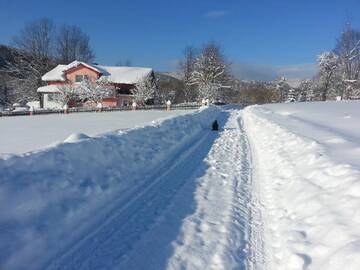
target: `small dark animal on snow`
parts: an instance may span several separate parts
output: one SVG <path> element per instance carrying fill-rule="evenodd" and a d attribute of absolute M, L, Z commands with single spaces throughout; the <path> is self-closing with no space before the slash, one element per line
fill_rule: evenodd
<path fill-rule="evenodd" d="M 219 130 L 219 126 L 217 120 L 215 120 L 212 124 L 212 130 L 216 131 Z"/>

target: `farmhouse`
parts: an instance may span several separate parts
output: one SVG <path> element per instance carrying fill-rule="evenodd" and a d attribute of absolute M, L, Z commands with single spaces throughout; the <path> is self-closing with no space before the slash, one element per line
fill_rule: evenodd
<path fill-rule="evenodd" d="M 59 91 L 59 87 L 70 84 L 73 85 L 80 84 L 85 80 L 96 81 L 105 79 L 110 88 L 113 92 L 113 96 L 104 98 L 102 102 L 103 106 L 113 107 L 118 106 L 127 106 L 132 103 L 133 97 L 131 91 L 137 83 L 146 78 L 155 81 L 155 76 L 152 68 L 116 66 L 105 66 L 94 64 L 89 64 L 79 61 L 75 61 L 67 65 L 59 65 L 45 74 L 41 79 L 48 85 L 38 88 L 37 92 L 41 94 L 41 108 L 55 108 L 60 106 L 55 100 L 54 97 Z M 72 102 L 69 106 L 84 106 L 89 104 L 78 102 Z"/>

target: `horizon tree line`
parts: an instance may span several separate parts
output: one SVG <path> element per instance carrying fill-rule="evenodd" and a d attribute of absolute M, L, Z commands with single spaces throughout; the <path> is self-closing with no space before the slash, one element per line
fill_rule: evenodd
<path fill-rule="evenodd" d="M 291 96 L 295 96 L 295 101 L 316 101 L 339 100 L 349 100 L 360 99 L 360 30 L 353 27 L 350 23 L 346 23 L 336 42 L 334 49 L 330 51 L 325 51 L 316 57 L 316 63 L 318 70 L 317 74 L 312 78 L 302 80 L 299 86 L 291 91 Z M 280 102 L 288 101 L 290 98 L 288 94 L 291 88 L 285 81 L 278 78 L 274 83 L 276 89 L 275 93 L 280 94 L 280 98 L 274 100 Z"/>
<path fill-rule="evenodd" d="M 360 99 L 360 31 L 347 22 L 340 35 L 333 50 L 321 53 L 317 58 L 318 73 L 312 78 L 302 80 L 299 86 L 294 88 L 289 85 L 285 77 L 279 77 L 271 82 L 253 82 L 237 80 L 231 72 L 231 63 L 225 55 L 222 47 L 214 42 L 209 42 L 198 48 L 191 46 L 185 48 L 178 69 L 182 76 L 179 81 L 166 80 L 158 81 L 158 93 L 145 82 L 141 83 L 137 96 L 157 97 L 162 102 L 168 99 L 178 102 L 194 102 L 203 99 L 208 99 L 213 101 L 263 103 L 294 101 L 322 101 L 340 99 Z M 49 18 L 43 18 L 26 24 L 22 30 L 13 38 L 13 43 L 17 50 L 6 49 L 0 48 L 0 103 L 21 102 L 38 99 L 37 88 L 43 85 L 40 77 L 58 64 L 67 64 L 75 60 L 91 63 L 95 58 L 95 53 L 90 44 L 90 37 L 77 26 L 65 24 L 58 26 Z M 131 61 L 125 57 L 126 61 L 119 61 L 117 65 L 132 65 Z"/>

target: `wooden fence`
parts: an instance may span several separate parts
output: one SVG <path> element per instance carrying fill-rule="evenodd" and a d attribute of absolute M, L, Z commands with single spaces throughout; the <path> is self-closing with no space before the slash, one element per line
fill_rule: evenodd
<path fill-rule="evenodd" d="M 28 111 L 4 111 L 0 112 L 0 117 L 11 116 L 21 116 L 34 115 L 57 114 L 63 114 L 65 110 L 61 109 L 39 109 L 32 112 Z M 175 104 L 171 106 L 171 110 L 192 110 L 200 108 L 201 105 L 197 104 Z M 68 109 L 68 113 L 94 112 L 98 111 L 99 109 L 95 107 L 76 107 Z M 136 110 L 166 110 L 168 106 L 164 105 L 147 105 L 143 106 L 137 106 Z M 124 106 L 120 107 L 104 107 L 100 110 L 103 112 L 122 111 L 128 111 L 132 110 L 132 106 Z"/>

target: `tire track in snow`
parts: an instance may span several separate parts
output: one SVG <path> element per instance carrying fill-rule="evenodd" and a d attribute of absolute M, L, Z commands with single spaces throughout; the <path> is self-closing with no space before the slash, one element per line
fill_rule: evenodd
<path fill-rule="evenodd" d="M 258 177 L 257 173 L 257 169 L 253 161 L 254 157 L 254 153 L 251 147 L 251 144 L 245 129 L 244 127 L 243 112 L 242 110 L 241 116 L 238 120 L 239 127 L 242 132 L 241 136 L 245 143 L 244 147 L 245 147 L 247 153 L 246 159 L 251 168 L 251 173 L 250 175 L 251 179 L 248 183 L 248 191 L 247 195 L 251 204 L 248 204 L 249 210 L 248 215 L 249 213 L 248 225 L 249 223 L 248 234 L 248 252 L 247 269 L 252 270 L 261 270 L 268 269 L 268 265 L 266 261 L 265 253 L 264 240 L 264 230 L 263 207 L 260 202 L 259 198 L 260 190 L 257 179 Z"/>
<path fill-rule="evenodd" d="M 215 142 L 206 160 L 210 167 L 199 180 L 199 186 L 196 192 L 197 209 L 194 214 L 186 218 L 182 228 L 182 232 L 175 244 L 174 253 L 168 264 L 168 269 L 264 269 L 262 254 L 263 252 L 261 225 L 261 217 L 256 210 L 258 206 L 253 194 L 252 187 L 251 153 L 247 138 L 243 128 L 241 116 L 238 111 L 233 111 L 220 137 Z"/>
<path fill-rule="evenodd" d="M 112 213 L 110 217 L 96 228 L 94 228 L 93 232 L 61 254 L 50 263 L 46 269 L 119 269 L 115 266 L 132 250 L 134 245 L 161 219 L 164 212 L 170 204 L 173 198 L 185 183 L 190 179 L 193 172 L 206 156 L 211 146 L 217 135 L 213 132 L 205 130 L 186 144 L 174 159 L 171 158 L 170 165 L 163 168 L 150 177 L 152 181 L 148 186 L 144 186 L 142 190 L 131 198 L 126 202 L 121 201 L 117 210 Z M 224 112 L 220 118 L 227 118 Z"/>
<path fill-rule="evenodd" d="M 47 269 L 218 269 L 262 269 L 262 255 L 261 218 L 254 209 L 258 207 L 252 189 L 251 153 L 239 111 L 232 111 L 223 131 L 217 133 L 205 131 L 186 145 L 176 158 L 170 162 L 171 166 L 164 170 L 160 170 L 156 178 L 151 184 L 112 213 L 111 217 L 78 243 L 54 260 Z M 227 120 L 229 112 L 223 112 L 218 120 L 221 123 Z"/>

